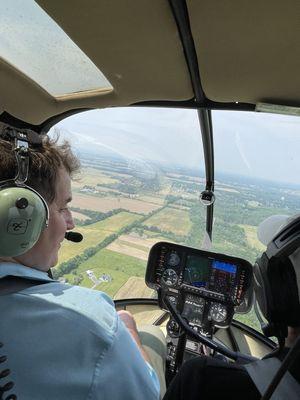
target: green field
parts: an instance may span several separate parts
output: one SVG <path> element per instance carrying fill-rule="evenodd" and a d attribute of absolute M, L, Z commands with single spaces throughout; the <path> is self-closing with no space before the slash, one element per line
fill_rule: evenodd
<path fill-rule="evenodd" d="M 187 235 L 192 225 L 189 217 L 189 213 L 187 211 L 183 210 L 166 207 L 148 219 L 144 222 L 144 226 L 148 227 L 153 226 L 157 227 L 162 231 L 171 232 L 175 232 L 179 235 Z"/>
<path fill-rule="evenodd" d="M 82 253 L 86 249 L 95 245 L 100 242 L 113 233 L 115 233 L 122 228 L 141 218 L 139 215 L 126 212 L 121 212 L 102 221 L 89 225 L 80 227 L 80 232 L 84 235 L 84 240 L 79 243 L 75 243 L 64 241 L 62 247 L 59 257 L 59 264 L 70 259 L 71 258 Z"/>
<path fill-rule="evenodd" d="M 94 167 L 85 169 L 81 182 L 75 183 L 74 187 L 76 196 L 78 217 L 85 217 L 80 214 L 82 209 L 105 212 L 114 209 L 126 210 L 98 222 L 78 227 L 85 240 L 80 243 L 72 243 L 64 241 L 59 261 L 61 265 L 56 271 L 58 277 L 63 277 L 70 282 L 106 292 L 113 297 L 123 286 L 122 296 L 129 298 L 135 295 L 134 288 L 140 288 L 137 284 L 144 277 L 146 261 L 151 246 L 157 241 L 168 241 L 200 249 L 203 242 L 206 224 L 206 208 L 199 201 L 199 194 L 203 189 L 204 180 L 199 176 L 195 177 L 184 173 L 160 172 L 150 179 L 145 175 L 130 170 L 126 162 L 96 159 L 89 159 L 89 165 Z M 273 214 L 299 214 L 299 192 L 277 186 L 248 181 L 242 182 L 230 179 L 216 181 L 216 200 L 214 205 L 213 240 L 210 250 L 244 258 L 253 263 L 265 248 L 257 239 L 257 227 L 262 220 Z M 236 315 L 235 318 L 259 330 L 259 324 L 252 310 L 248 315 Z M 111 282 L 94 283 L 87 275 L 86 270 L 92 270 L 97 280 L 105 273 L 112 278 Z M 78 191 L 85 185 L 90 186 L 91 194 Z M 128 282 L 130 277 L 138 277 L 136 281 L 132 279 Z M 97 220 L 97 216 L 93 215 L 93 221 Z"/>
<path fill-rule="evenodd" d="M 103 249 L 83 263 L 77 269 L 75 274 L 68 274 L 64 276 L 69 283 L 73 283 L 74 278 L 82 273 L 83 279 L 80 285 L 90 288 L 95 284 L 87 277 L 86 270 L 92 270 L 97 278 L 103 274 L 103 273 L 108 274 L 112 277 L 112 282 L 102 283 L 95 288 L 102 291 L 103 291 L 113 297 L 120 287 L 124 285 L 131 276 L 144 277 L 145 275 L 146 262 L 133 257 L 117 253 L 109 250 Z"/>
<path fill-rule="evenodd" d="M 234 319 L 245 324 L 245 325 L 249 326 L 258 331 L 261 333 L 262 333 L 260 324 L 253 309 L 253 307 L 248 314 L 236 314 L 234 315 Z"/>
<path fill-rule="evenodd" d="M 261 243 L 258 239 L 257 234 L 257 229 L 255 226 L 247 225 L 238 225 L 244 229 L 247 241 L 249 246 L 254 248 L 261 252 L 265 250 L 266 246 Z"/>

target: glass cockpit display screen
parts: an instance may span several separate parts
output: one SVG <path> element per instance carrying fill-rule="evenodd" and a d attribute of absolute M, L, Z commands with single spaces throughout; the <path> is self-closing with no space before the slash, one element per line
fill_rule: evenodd
<path fill-rule="evenodd" d="M 236 280 L 237 266 L 234 264 L 210 258 L 203 257 L 196 255 L 188 255 L 184 272 L 184 283 L 194 287 L 203 288 L 227 295 L 230 295 Z"/>
<path fill-rule="evenodd" d="M 186 265 L 184 273 L 184 282 L 189 285 L 193 286 L 198 287 L 208 288 L 209 283 L 210 259 L 194 255 L 188 255 Z"/>

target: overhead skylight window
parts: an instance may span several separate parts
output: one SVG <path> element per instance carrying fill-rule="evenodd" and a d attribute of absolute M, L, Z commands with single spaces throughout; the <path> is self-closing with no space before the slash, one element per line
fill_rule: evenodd
<path fill-rule="evenodd" d="M 66 96 L 89 91 L 110 91 L 114 89 L 102 73 L 82 51 L 54 21 L 32 0 L 1 0 L 0 5 L 0 57 L 12 65 L 39 85 L 54 97 Z"/>

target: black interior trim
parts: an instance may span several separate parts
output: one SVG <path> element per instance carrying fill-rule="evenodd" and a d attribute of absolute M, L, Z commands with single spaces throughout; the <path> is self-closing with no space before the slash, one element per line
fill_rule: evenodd
<path fill-rule="evenodd" d="M 256 105 L 250 103 L 236 102 L 218 102 L 212 101 L 206 98 L 204 103 L 201 103 L 194 98 L 192 99 L 179 101 L 169 100 L 160 100 L 144 101 L 132 104 L 132 106 L 144 106 L 157 107 L 176 108 L 199 109 L 219 110 L 244 111 L 255 111 Z M 275 104 L 274 102 L 271 104 Z"/>
<path fill-rule="evenodd" d="M 248 103 L 230 103 L 214 102 L 206 99 L 205 104 L 200 103 L 193 99 L 181 101 L 161 100 L 145 101 L 131 104 L 129 107 L 150 107 L 175 108 L 198 109 L 221 110 L 244 111 L 255 111 L 255 105 Z M 75 114 L 96 109 L 94 108 L 79 108 L 75 109 L 72 109 L 62 113 L 54 115 L 38 125 L 31 124 L 17 118 L 5 111 L 0 116 L 0 121 L 22 129 L 31 129 L 36 132 L 41 133 L 47 133 L 55 124 L 68 117 Z M 114 106 L 110 107 L 114 109 Z"/>
<path fill-rule="evenodd" d="M 237 328 L 251 336 L 259 341 L 264 343 L 265 345 L 270 347 L 270 349 L 274 349 L 273 350 L 277 348 L 277 346 L 275 342 L 269 338 L 268 338 L 259 332 L 247 325 L 241 322 L 234 319 L 233 318 L 231 325 Z"/>
<path fill-rule="evenodd" d="M 204 104 L 206 97 L 203 90 L 200 77 L 199 70 L 198 61 L 195 47 L 190 25 L 188 11 L 187 6 L 185 0 L 168 0 L 175 19 L 182 44 L 186 60 L 190 75 L 192 85 L 195 96 L 196 101 Z"/>
<path fill-rule="evenodd" d="M 233 333 L 232 330 L 231 326 L 229 326 L 227 330 L 229 338 L 231 342 L 232 347 L 234 351 L 240 351 L 240 349 Z"/>
<path fill-rule="evenodd" d="M 204 155 L 205 162 L 206 184 L 206 190 L 214 192 L 214 157 L 213 134 L 213 129 L 211 115 L 211 110 L 199 109 L 201 110 L 197 110 L 200 124 L 202 139 Z M 206 207 L 206 231 L 212 241 L 213 216 L 214 210 L 214 203 Z"/>
<path fill-rule="evenodd" d="M 114 301 L 116 308 L 117 306 L 121 307 L 129 305 L 154 305 L 158 307 L 159 307 L 158 303 L 158 299 L 148 298 L 135 298 L 131 299 L 122 299 L 114 300 Z"/>
<path fill-rule="evenodd" d="M 17 118 L 6 112 L 3 112 L 0 116 L 0 121 L 8 124 L 15 127 L 15 128 L 26 129 L 30 129 L 38 133 L 40 133 L 40 126 L 38 125 L 31 124 Z"/>
<path fill-rule="evenodd" d="M 173 13 L 181 40 L 186 60 L 190 75 L 191 82 L 195 96 L 196 103 L 206 104 L 206 97 L 201 82 L 198 60 L 194 42 L 190 25 L 188 10 L 185 0 L 168 0 Z M 211 111 L 207 109 L 198 108 L 198 116 L 200 124 L 204 154 L 206 179 L 206 190 L 213 191 L 214 189 L 214 162 L 213 139 L 213 132 L 211 116 Z M 212 204 L 207 207 L 206 218 L 206 231 L 211 240 L 212 237 L 213 213 L 214 206 Z"/>
<path fill-rule="evenodd" d="M 75 109 L 69 110 L 60 114 L 53 116 L 45 121 L 40 125 L 39 124 L 40 130 L 40 132 L 47 133 L 48 133 L 51 128 L 56 124 L 66 118 L 73 115 L 83 112 L 91 110 L 94 110 L 91 108 L 78 108 L 80 109 Z"/>

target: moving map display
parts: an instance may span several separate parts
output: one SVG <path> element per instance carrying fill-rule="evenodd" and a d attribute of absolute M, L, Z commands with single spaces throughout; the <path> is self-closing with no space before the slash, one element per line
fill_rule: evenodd
<path fill-rule="evenodd" d="M 237 266 L 234 264 L 210 258 L 203 257 L 196 255 L 189 255 L 187 258 L 184 274 L 184 283 L 195 287 L 202 288 L 225 294 L 229 294 L 234 286 L 236 278 Z"/>

